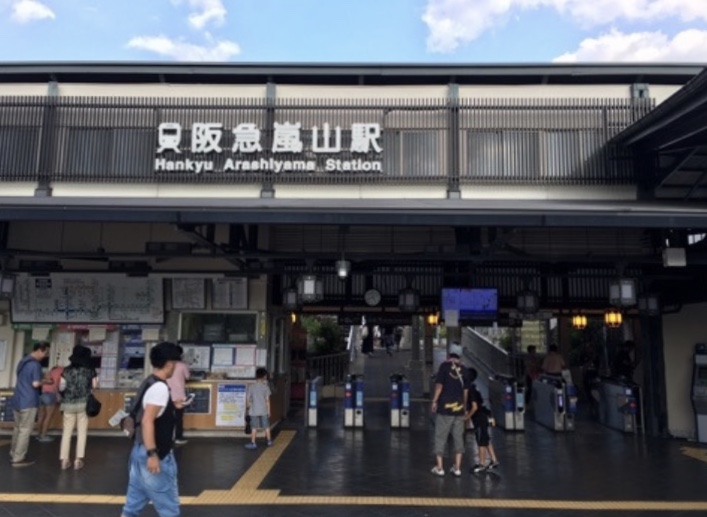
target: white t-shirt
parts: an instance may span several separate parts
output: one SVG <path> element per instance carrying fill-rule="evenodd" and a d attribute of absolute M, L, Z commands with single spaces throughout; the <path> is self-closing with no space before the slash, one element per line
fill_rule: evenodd
<path fill-rule="evenodd" d="M 157 416 L 158 419 L 163 413 L 169 401 L 170 394 L 168 386 L 164 382 L 158 381 L 151 385 L 145 393 L 142 402 L 144 410 L 148 404 L 159 406 L 161 408 Z"/>

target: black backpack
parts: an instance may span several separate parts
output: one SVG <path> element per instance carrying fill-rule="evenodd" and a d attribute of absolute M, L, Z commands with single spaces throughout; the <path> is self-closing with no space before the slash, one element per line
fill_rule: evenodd
<path fill-rule="evenodd" d="M 165 382 L 151 374 L 143 382 L 127 416 L 120 420 L 120 427 L 128 438 L 134 438 L 137 428 L 140 424 L 142 416 L 142 401 L 147 390 L 157 382 Z"/>

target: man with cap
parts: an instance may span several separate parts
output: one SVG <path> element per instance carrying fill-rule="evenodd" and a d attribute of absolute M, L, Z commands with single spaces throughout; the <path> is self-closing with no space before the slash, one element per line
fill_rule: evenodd
<path fill-rule="evenodd" d="M 175 424 L 176 420 L 175 406 L 171 399 L 169 388 L 166 382 L 173 374 L 177 363 L 182 357 L 178 346 L 169 342 L 161 342 L 150 350 L 150 360 L 154 373 L 144 381 L 138 392 L 138 410 L 136 417 L 135 442 L 131 453 L 129 469 L 129 481 L 126 498 L 126 503 L 122 511 L 122 517 L 137 517 L 150 501 L 160 517 L 179 517 L 180 511 L 177 478 L 177 466 L 173 453 Z"/>
<path fill-rule="evenodd" d="M 450 433 L 453 439 L 454 455 L 454 464 L 450 471 L 456 477 L 461 477 L 461 463 L 464 449 L 465 418 L 469 388 L 471 383 L 468 370 L 461 364 L 462 347 L 457 343 L 452 343 L 449 348 L 447 360 L 441 364 L 435 378 L 435 387 L 432 400 L 431 410 L 435 415 L 434 451 L 436 458 L 436 464 L 432 469 L 432 474 L 438 476 L 444 476 L 443 455 Z"/>

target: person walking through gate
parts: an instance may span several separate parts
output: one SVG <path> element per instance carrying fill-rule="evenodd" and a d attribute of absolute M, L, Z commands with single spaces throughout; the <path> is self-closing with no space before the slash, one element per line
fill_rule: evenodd
<path fill-rule="evenodd" d="M 18 363 L 16 371 L 17 382 L 12 399 L 13 416 L 14 420 L 10 454 L 12 467 L 25 467 L 30 466 L 35 462 L 26 460 L 27 452 L 39 405 L 39 390 L 43 383 L 42 369 L 40 362 L 49 355 L 49 343 L 40 341 L 33 346 L 33 351 L 27 355 Z"/>
<path fill-rule="evenodd" d="M 150 361 L 153 368 L 153 374 L 144 380 L 138 393 L 142 393 L 136 418 L 135 442 L 131 453 L 129 467 L 129 480 L 125 504 L 120 517 L 137 517 L 151 500 L 159 517 L 179 517 L 180 511 L 177 477 L 177 467 L 173 452 L 173 446 L 175 422 L 175 406 L 171 399 L 167 380 L 172 376 L 177 362 L 182 359 L 177 345 L 169 342 L 160 342 L 150 350 Z"/>
<path fill-rule="evenodd" d="M 448 359 L 441 364 L 435 377 L 435 387 L 432 400 L 431 411 L 435 414 L 434 451 L 436 458 L 436 463 L 431 471 L 433 475 L 444 476 L 443 456 L 446 444 L 450 435 L 452 436 L 454 452 L 454 464 L 450 471 L 456 477 L 461 476 L 461 464 L 464 451 L 464 444 L 465 418 L 469 386 L 470 384 L 468 371 L 461 363 L 462 348 L 458 343 L 454 343 L 449 346 Z"/>

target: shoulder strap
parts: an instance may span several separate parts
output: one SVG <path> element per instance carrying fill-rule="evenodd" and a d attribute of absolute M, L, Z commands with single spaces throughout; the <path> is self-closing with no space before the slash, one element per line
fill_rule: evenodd
<path fill-rule="evenodd" d="M 141 386 L 136 398 L 133 402 L 129 415 L 131 416 L 137 421 L 136 417 L 141 407 L 144 396 L 146 392 L 154 383 L 160 381 L 153 375 L 149 375 L 145 380 Z"/>

